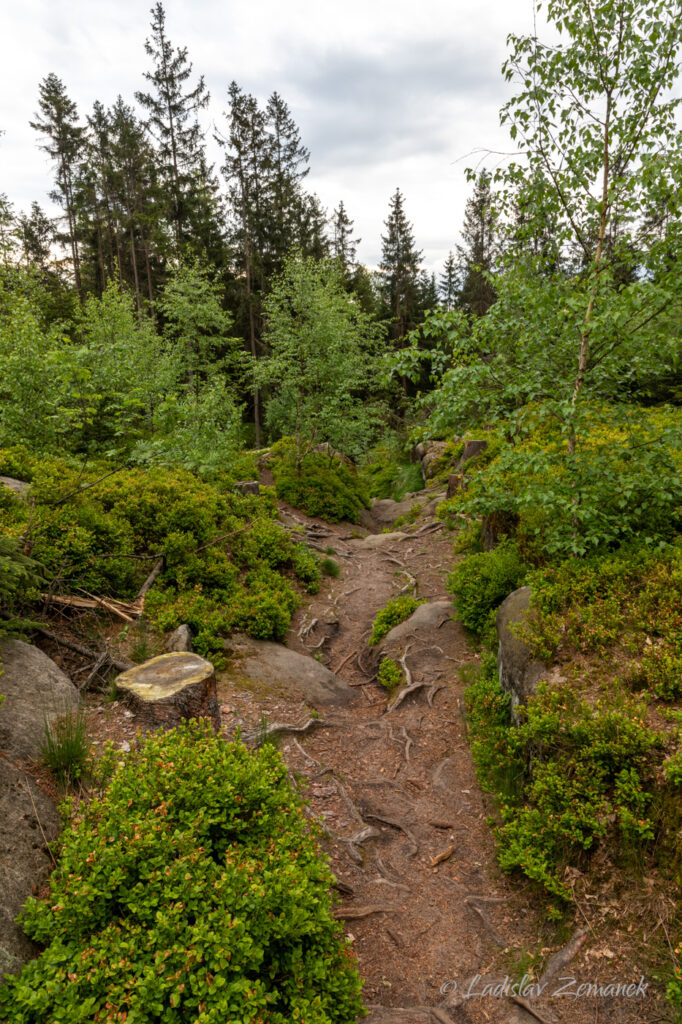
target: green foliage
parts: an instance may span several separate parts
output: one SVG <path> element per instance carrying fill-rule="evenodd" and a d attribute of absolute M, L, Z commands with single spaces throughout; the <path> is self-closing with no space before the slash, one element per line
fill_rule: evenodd
<path fill-rule="evenodd" d="M 60 785 L 72 785 L 81 780 L 85 774 L 89 757 L 89 741 L 86 716 L 81 709 L 74 712 L 65 713 L 46 723 L 44 740 L 40 747 L 43 760 Z"/>
<path fill-rule="evenodd" d="M 671 700 L 680 696 L 680 645 L 682 641 L 682 546 L 679 542 L 656 553 L 647 549 L 627 548 L 601 559 L 569 560 L 546 570 L 537 570 L 529 575 L 533 596 L 534 614 L 519 632 L 529 644 L 534 655 L 546 661 L 556 658 L 570 658 L 577 652 L 611 659 L 614 650 L 622 650 L 628 682 L 633 688 L 646 689 L 659 698 Z"/>
<path fill-rule="evenodd" d="M 327 557 L 320 562 L 320 569 L 323 574 L 335 578 L 339 577 L 341 570 L 338 562 L 331 558 Z"/>
<path fill-rule="evenodd" d="M 192 723 L 149 737 L 115 770 L 107 791 L 86 805 L 81 818 L 63 833 L 59 860 L 45 903 L 30 897 L 22 916 L 26 933 L 47 948 L 16 977 L 9 978 L 0 993 L 0 1012 L 17 1024 L 36 1024 L 56 1020 L 83 1022 L 126 1019 L 137 1024 L 236 1021 L 282 1024 L 304 1020 L 313 1024 L 351 1024 L 361 1012 L 360 983 L 341 925 L 332 917 L 331 875 L 278 752 L 269 744 L 255 753 L 213 734 L 209 723 Z"/>
<path fill-rule="evenodd" d="M 367 482 L 369 493 L 378 499 L 391 498 L 400 502 L 406 494 L 422 490 L 424 486 L 419 463 L 410 462 L 396 435 L 387 435 L 383 441 L 372 448 L 366 455 L 361 464 L 361 474 Z"/>
<path fill-rule="evenodd" d="M 221 649 L 223 638 L 233 629 L 241 629 L 261 638 L 283 639 L 299 599 L 293 584 L 298 580 L 310 593 L 318 589 L 320 572 L 315 556 L 301 543 L 294 542 L 274 520 L 275 508 L 272 494 L 266 488 L 260 496 L 243 496 L 196 479 L 191 473 L 178 469 L 127 469 L 112 473 L 109 465 L 85 470 L 60 459 L 46 458 L 31 461 L 33 512 L 26 503 L 13 501 L 7 509 L 0 508 L 0 524 L 18 534 L 27 529 L 29 518 L 32 553 L 44 566 L 47 582 L 58 579 L 62 588 L 133 600 L 158 557 L 164 557 L 164 572 L 146 599 L 151 626 L 168 630 L 187 620 L 197 635 L 196 648 L 201 654 Z"/>
<path fill-rule="evenodd" d="M 523 584 L 528 570 L 522 559 L 517 545 L 509 541 L 505 541 L 491 551 L 471 554 L 458 564 L 447 579 L 447 589 L 453 596 L 458 615 L 464 626 L 475 635 L 481 636 L 489 629 L 493 613 L 508 595 Z"/>
<path fill-rule="evenodd" d="M 345 289 L 342 270 L 336 260 L 320 261 L 292 256 L 286 263 L 282 275 L 275 280 L 265 303 L 266 339 L 270 354 L 256 365 L 256 379 L 259 386 L 273 389 L 267 408 L 267 424 L 272 431 L 293 436 L 297 468 L 316 443 L 327 443 L 354 456 L 366 449 L 381 420 L 381 407 L 371 398 L 373 369 L 381 331 L 376 324 Z"/>
<path fill-rule="evenodd" d="M 37 598 L 39 585 L 41 581 L 41 566 L 33 559 L 24 555 L 19 541 L 13 537 L 0 535 L 0 614 L 0 638 L 10 636 L 20 635 L 24 629 L 30 628 L 31 623 L 17 616 L 17 612 L 30 606 L 31 601 Z M 2 492 L 5 488 L 0 488 L 0 517 L 2 514 Z"/>
<path fill-rule="evenodd" d="M 284 439 L 273 446 L 271 466 L 276 486 L 277 495 L 280 499 L 312 516 L 316 516 L 331 522 L 348 521 L 357 522 L 361 508 L 369 506 L 369 497 L 364 482 L 349 462 L 336 453 L 309 452 L 298 465 L 289 439 Z"/>
<path fill-rule="evenodd" d="M 368 641 L 369 645 L 377 645 L 390 631 L 394 627 L 408 618 L 424 600 L 419 600 L 409 595 L 401 595 L 389 601 L 385 607 L 377 615 L 374 621 L 371 635 Z"/>
<path fill-rule="evenodd" d="M 404 683 L 405 679 L 404 673 L 400 666 L 394 659 L 388 658 L 384 658 L 381 662 L 378 671 L 377 678 L 380 683 L 390 694 Z"/>
<path fill-rule="evenodd" d="M 654 754 L 662 745 L 662 738 L 648 728 L 644 720 L 645 708 L 625 701 L 588 704 L 567 686 L 552 689 L 542 683 L 536 696 L 528 701 L 520 727 L 511 726 L 508 715 L 508 697 L 501 692 L 492 655 L 488 657 L 482 676 L 467 691 L 467 706 L 477 769 L 481 783 L 498 797 L 502 823 L 496 831 L 500 866 L 507 871 L 520 870 L 552 896 L 568 901 L 572 894 L 562 879 L 565 865 L 583 866 L 599 841 L 609 842 L 623 852 L 638 851 L 653 838 L 653 823 L 645 813 L 652 796 L 644 786 L 653 779 Z"/>

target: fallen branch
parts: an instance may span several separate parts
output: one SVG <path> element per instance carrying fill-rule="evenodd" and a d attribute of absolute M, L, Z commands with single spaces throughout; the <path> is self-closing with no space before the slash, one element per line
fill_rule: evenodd
<path fill-rule="evenodd" d="M 66 638 L 60 636 L 43 627 L 37 627 L 35 631 L 55 643 L 93 660 L 95 662 L 100 654 L 92 650 Z M 107 661 L 121 673 L 134 666 L 132 662 L 115 659 L 108 650 L 106 651 Z"/>
<path fill-rule="evenodd" d="M 540 1024 L 553 1024 L 545 1017 L 536 1009 L 532 1005 L 532 1004 L 522 997 L 512 994 L 507 998 L 516 1005 L 522 1008 L 527 1013 L 540 1022 Z"/>
<path fill-rule="evenodd" d="M 164 558 L 160 557 L 140 589 L 131 607 L 141 614 L 144 609 L 144 604 L 146 595 L 156 580 L 163 570 L 164 562 Z"/>
<path fill-rule="evenodd" d="M 332 669 L 333 674 L 338 674 L 343 667 L 355 656 L 357 656 L 358 651 L 351 651 L 339 664 L 335 669 Z"/>

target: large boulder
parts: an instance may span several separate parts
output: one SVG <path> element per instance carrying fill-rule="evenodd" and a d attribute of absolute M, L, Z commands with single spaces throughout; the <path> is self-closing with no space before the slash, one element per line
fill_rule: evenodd
<path fill-rule="evenodd" d="M 26 498 L 30 487 L 30 483 L 18 479 L 5 476 L 0 476 L 0 485 L 9 489 L 20 498 Z"/>
<path fill-rule="evenodd" d="M 408 539 L 409 535 L 403 532 L 397 531 L 387 533 L 371 534 L 361 539 L 355 538 L 348 542 L 350 546 L 364 550 L 374 550 L 386 548 L 398 542 Z"/>
<path fill-rule="evenodd" d="M 0 980 L 5 973 L 17 973 L 24 963 L 36 955 L 37 949 L 15 922 L 16 917 L 39 881 L 48 874 L 52 862 L 46 844 L 57 837 L 59 829 L 59 816 L 53 802 L 24 771 L 0 757 L 0 876 L 2 883 L 0 890 Z M 4 714 L 5 707 L 0 710 L 0 717 Z"/>
<path fill-rule="evenodd" d="M 0 693 L 5 695 L 5 700 L 0 709 L 0 751 L 13 762 L 40 758 L 46 723 L 74 710 L 78 703 L 78 693 L 71 681 L 47 655 L 35 646 L 16 640 L 0 644 Z"/>
<path fill-rule="evenodd" d="M 398 502 L 390 499 L 373 500 L 370 512 L 374 521 L 380 528 L 392 524 L 398 519 L 409 515 L 416 500 L 405 500 Z"/>
<path fill-rule="evenodd" d="M 525 704 L 535 693 L 539 682 L 548 678 L 548 670 L 543 663 L 534 659 L 528 646 L 524 641 L 514 634 L 511 627 L 522 623 L 526 620 L 530 607 L 531 589 L 527 585 L 511 593 L 500 606 L 497 614 L 496 623 L 499 643 L 498 650 L 498 671 L 501 688 L 510 694 L 512 719 L 518 723 L 518 707 Z"/>
<path fill-rule="evenodd" d="M 244 688 L 297 700 L 303 700 L 314 706 L 345 705 L 354 698 L 354 692 L 345 682 L 312 657 L 300 654 L 274 642 L 256 640 L 241 634 L 234 634 L 226 643 L 225 648 L 230 657 L 226 673 L 231 682 Z"/>

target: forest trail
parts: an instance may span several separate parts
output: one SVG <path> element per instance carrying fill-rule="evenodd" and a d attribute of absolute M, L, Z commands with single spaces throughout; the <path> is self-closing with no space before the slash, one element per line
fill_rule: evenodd
<path fill-rule="evenodd" d="M 496 864 L 493 835 L 485 817 L 491 810 L 477 782 L 466 734 L 461 668 L 478 662 L 461 626 L 442 610 L 433 623 L 405 636 L 387 651 L 396 659 L 404 657 L 414 682 L 434 683 L 438 690 L 423 686 L 387 712 L 388 695 L 372 676 L 376 666 L 366 642 L 376 613 L 401 591 L 435 603 L 446 599 L 445 578 L 453 563 L 452 540 L 432 518 L 419 518 L 406 534 L 376 535 L 368 547 L 347 523 L 333 526 L 282 506 L 280 519 L 289 529 L 304 529 L 306 539 L 322 551 L 333 549 L 342 571 L 338 578 L 323 577 L 320 592 L 296 613 L 287 641 L 289 648 L 315 656 L 355 689 L 357 696 L 348 706 L 322 712 L 326 725 L 302 735 L 284 735 L 279 746 L 293 775 L 328 831 L 327 848 L 343 899 L 340 911 L 357 957 L 370 1024 L 421 1024 L 440 1022 L 512 1024 L 602 1024 L 613 1021 L 642 1024 L 650 1019 L 639 1000 L 546 998 L 559 987 L 558 976 L 595 980 L 594 935 L 585 944 L 580 934 L 574 949 L 551 942 L 540 904 L 526 886 L 503 875 Z M 262 720 L 299 723 L 309 719 L 303 704 L 259 692 L 222 689 L 223 719 L 228 731 L 237 723 L 254 730 Z M 481 994 L 484 986 L 519 981 L 537 953 L 545 960 L 557 951 L 544 996 L 526 1003 L 503 995 Z"/>

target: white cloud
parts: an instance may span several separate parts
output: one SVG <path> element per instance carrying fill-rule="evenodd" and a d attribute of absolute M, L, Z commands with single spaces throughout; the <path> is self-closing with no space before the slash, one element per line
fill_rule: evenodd
<path fill-rule="evenodd" d="M 477 147 L 508 148 L 505 136 L 498 126 L 497 112 L 509 91 L 500 74 L 507 32 L 529 32 L 532 12 L 529 0 L 485 0 L 475 6 L 468 0 L 295 0 L 253 0 L 248 4 L 226 4 L 221 0 L 167 0 L 167 28 L 173 44 L 187 47 L 196 73 L 203 73 L 213 96 L 206 123 L 221 122 L 227 88 L 232 79 L 264 100 L 276 88 L 288 103 L 311 152 L 310 187 L 318 191 L 329 211 L 342 198 L 362 240 L 360 257 L 375 263 L 390 195 L 399 185 L 427 264 L 437 265 L 456 242 L 469 189 L 464 177 L 465 156 Z M 25 0 L 0 11 L 0 36 L 4 41 L 0 80 L 0 130 L 0 187 L 19 209 L 27 209 L 34 198 L 49 207 L 50 169 L 46 156 L 37 150 L 37 135 L 27 124 L 37 110 L 38 83 L 51 71 L 62 78 L 84 117 L 96 98 L 109 106 L 119 93 L 131 103 L 149 63 L 143 44 L 150 27 L 149 3 L 138 0 Z"/>

